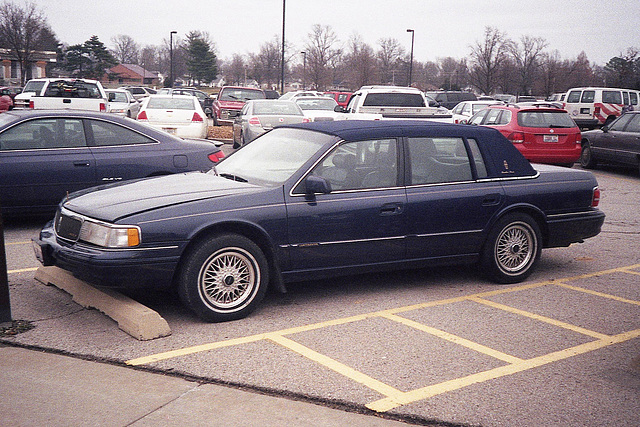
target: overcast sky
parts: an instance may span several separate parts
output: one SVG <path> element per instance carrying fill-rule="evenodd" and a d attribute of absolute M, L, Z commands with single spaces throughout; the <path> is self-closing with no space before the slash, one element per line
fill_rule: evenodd
<path fill-rule="evenodd" d="M 343 44 L 356 33 L 377 51 L 380 38 L 395 38 L 410 52 L 411 36 L 406 30 L 410 28 L 415 30 L 414 59 L 423 62 L 450 56 L 458 59 L 468 56 L 472 43 L 482 40 L 485 26 L 493 26 L 515 40 L 525 35 L 545 38 L 548 43 L 547 51 L 558 51 L 561 59 L 575 59 L 583 50 L 592 63 L 603 65 L 611 58 L 627 51 L 630 46 L 640 49 L 640 0 L 452 0 L 286 0 L 286 39 L 294 52 L 304 50 L 305 41 L 314 24 L 329 25 Z M 140 45 L 161 45 L 173 29 L 180 38 L 192 30 L 207 31 L 214 44 L 219 58 L 226 59 L 235 54 L 257 53 L 262 43 L 281 37 L 283 0 L 8 0 L 23 5 L 31 1 L 41 9 L 61 43 L 79 44 L 96 34 L 107 47 L 112 47 L 111 37 L 121 34 L 129 35 Z"/>

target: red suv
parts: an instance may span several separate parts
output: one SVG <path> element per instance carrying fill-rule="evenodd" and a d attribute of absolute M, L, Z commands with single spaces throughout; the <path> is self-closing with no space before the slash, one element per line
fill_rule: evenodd
<path fill-rule="evenodd" d="M 486 126 L 499 130 L 530 162 L 556 164 L 570 166 L 580 158 L 581 152 L 581 135 L 580 130 L 568 113 L 562 109 L 532 106 L 522 107 L 515 105 L 493 105 L 473 115 L 468 121 L 469 124 Z"/>
<path fill-rule="evenodd" d="M 214 125 L 218 126 L 223 122 L 233 122 L 236 116 L 238 116 L 246 101 L 256 99 L 266 99 L 265 92 L 261 89 L 246 87 L 228 86 L 224 86 L 220 91 L 217 97 L 212 104 Z"/>

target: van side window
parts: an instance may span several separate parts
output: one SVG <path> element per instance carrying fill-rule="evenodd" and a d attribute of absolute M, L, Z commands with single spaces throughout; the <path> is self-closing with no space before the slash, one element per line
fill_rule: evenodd
<path fill-rule="evenodd" d="M 629 93 L 627 92 L 623 92 L 623 104 L 626 105 L 630 105 L 629 102 Z"/>
<path fill-rule="evenodd" d="M 580 91 L 571 91 L 567 97 L 567 103 L 576 103 L 580 102 L 580 100 L 582 92 Z"/>
<path fill-rule="evenodd" d="M 583 92 L 582 97 L 580 102 L 585 103 L 593 103 L 595 98 L 595 91 L 589 90 Z"/>
<path fill-rule="evenodd" d="M 617 91 L 603 91 L 602 96 L 602 103 L 617 104 L 622 104 L 622 99 L 621 92 Z"/>
<path fill-rule="evenodd" d="M 638 96 L 636 92 L 630 92 L 630 105 L 638 105 Z"/>

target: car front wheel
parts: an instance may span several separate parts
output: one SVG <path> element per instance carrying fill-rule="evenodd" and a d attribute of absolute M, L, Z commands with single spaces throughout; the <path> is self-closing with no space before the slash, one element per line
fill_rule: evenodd
<path fill-rule="evenodd" d="M 256 308 L 265 295 L 268 282 L 268 262 L 261 249 L 253 242 L 244 236 L 233 234 L 223 234 L 206 239 L 187 254 L 178 277 L 178 291 L 182 302 L 204 320 L 214 322 L 226 321 L 244 318 Z"/>
<path fill-rule="evenodd" d="M 538 224 L 529 215 L 517 213 L 508 215 L 499 220 L 490 231 L 482 253 L 481 266 L 484 273 L 491 279 L 499 283 L 517 283 L 527 278 L 532 271 L 541 253 L 541 234 Z"/>

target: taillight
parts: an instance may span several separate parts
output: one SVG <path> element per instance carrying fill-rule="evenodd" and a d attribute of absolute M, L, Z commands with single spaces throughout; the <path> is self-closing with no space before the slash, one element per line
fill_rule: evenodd
<path fill-rule="evenodd" d="M 594 114 L 595 116 L 599 116 L 600 114 L 600 107 L 596 106 L 594 109 Z"/>
<path fill-rule="evenodd" d="M 261 123 L 258 117 L 251 117 L 248 122 L 250 125 L 257 126 L 261 126 Z"/>
<path fill-rule="evenodd" d="M 524 143 L 524 141 L 525 137 L 523 132 L 513 132 L 508 136 L 508 140 L 509 140 L 513 143 Z"/>
<path fill-rule="evenodd" d="M 310 121 L 310 119 L 305 117 L 302 122 L 305 123 L 309 123 Z"/>
<path fill-rule="evenodd" d="M 194 122 L 203 122 L 203 118 L 196 112 L 194 112 L 193 116 L 191 121 Z"/>
<path fill-rule="evenodd" d="M 28 106 L 30 109 L 34 109 L 34 101 L 29 101 L 29 106 Z"/>
<path fill-rule="evenodd" d="M 148 116 L 147 118 L 146 110 L 145 112 L 144 110 L 140 112 L 137 117 L 137 120 L 142 121 L 148 121 Z"/>
<path fill-rule="evenodd" d="M 224 152 L 222 150 L 218 151 L 219 152 L 209 154 L 208 157 L 211 162 L 216 163 L 223 159 L 225 156 Z"/>
<path fill-rule="evenodd" d="M 594 187 L 592 197 L 592 201 L 591 205 L 592 207 L 596 207 L 599 205 L 600 197 L 600 192 L 599 187 Z"/>
<path fill-rule="evenodd" d="M 106 112 L 106 104 L 104 103 L 100 103 L 100 111 L 102 112 Z"/>

